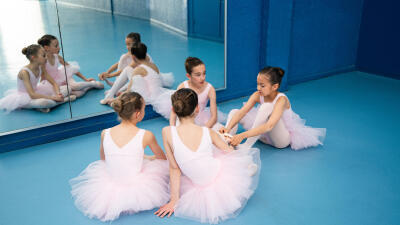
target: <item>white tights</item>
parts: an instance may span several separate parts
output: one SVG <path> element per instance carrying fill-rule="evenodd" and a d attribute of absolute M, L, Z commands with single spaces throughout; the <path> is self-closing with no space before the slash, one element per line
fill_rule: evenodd
<path fill-rule="evenodd" d="M 130 74 L 126 72 L 122 72 L 116 79 L 111 88 L 108 92 L 105 97 L 105 99 L 112 99 L 116 95 L 118 91 L 122 91 L 127 88 L 128 82 L 128 74 Z"/>
<path fill-rule="evenodd" d="M 101 82 L 97 81 L 81 82 L 76 82 L 75 80 L 71 79 L 70 78 L 69 83 L 71 91 L 71 94 L 76 96 L 78 98 L 82 96 L 89 90 L 93 88 L 101 89 L 105 87 L 104 86 Z"/>
<path fill-rule="evenodd" d="M 281 118 L 272 130 L 264 134 L 252 137 L 247 138 L 247 140 L 240 146 L 247 147 L 252 147 L 258 139 L 264 143 L 271 145 L 277 148 L 283 148 L 287 147 L 290 143 L 290 136 L 289 132 L 286 128 Z M 272 112 L 273 108 L 273 104 L 269 103 L 264 103 L 260 105 L 260 106 L 253 124 L 251 129 L 255 128 L 268 121 L 269 117 Z M 227 121 L 227 125 L 228 125 L 234 114 L 240 110 L 234 109 L 229 112 Z M 236 134 L 238 128 L 238 124 L 234 126 L 229 133 L 232 135 Z"/>
<path fill-rule="evenodd" d="M 53 100 L 44 98 L 34 99 L 33 99 L 26 105 L 22 108 L 34 109 L 38 109 L 51 108 L 55 106 L 63 103 L 69 100 L 68 94 L 67 87 L 65 84 L 64 86 L 60 86 L 60 92 L 64 97 L 64 101 L 60 102 L 57 102 Z"/>

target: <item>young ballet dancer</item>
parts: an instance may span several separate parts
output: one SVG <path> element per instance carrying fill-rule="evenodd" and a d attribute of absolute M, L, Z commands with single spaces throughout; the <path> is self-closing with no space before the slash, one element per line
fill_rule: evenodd
<path fill-rule="evenodd" d="M 126 47 L 128 52 L 122 55 L 119 61 L 110 67 L 107 71 L 100 74 L 99 75 L 100 80 L 105 80 L 111 87 L 112 85 L 111 89 L 105 92 L 105 98 L 99 102 L 102 104 L 107 104 L 108 100 L 113 98 L 120 93 L 126 90 L 128 84 L 130 73 L 133 70 L 130 68 L 134 68 L 137 66 L 136 62 L 133 58 L 131 52 L 131 47 L 136 44 L 141 42 L 141 37 L 139 33 L 130 32 L 125 39 Z M 171 87 L 174 82 L 174 78 L 172 73 L 160 73 L 161 82 L 164 87 Z M 146 51 L 146 62 L 154 63 L 150 55 Z M 115 77 L 117 75 L 115 82 L 110 82 L 107 78 Z M 125 68 L 127 71 L 124 72 Z"/>
<path fill-rule="evenodd" d="M 172 96 L 173 110 L 181 121 L 178 127 L 173 126 L 165 127 L 162 131 L 164 146 L 170 166 L 170 201 L 154 213 L 159 217 L 169 216 L 173 213 L 178 217 L 186 218 L 208 223 L 216 223 L 237 216 L 256 189 L 259 175 L 260 163 L 259 150 L 254 148 L 242 149 L 233 151 L 232 147 L 228 146 L 215 131 L 206 127 L 202 127 L 195 124 L 195 118 L 199 112 L 197 93 L 191 89 L 183 88 L 176 91 Z"/>
<path fill-rule="evenodd" d="M 39 45 L 34 44 L 27 47 L 23 48 L 22 52 L 26 57 L 30 63 L 22 68 L 18 74 L 17 81 L 17 89 L 8 90 L 5 95 L 0 101 L 0 108 L 9 112 L 19 108 L 36 109 L 42 112 L 49 112 L 51 108 L 57 105 L 68 101 L 68 91 L 66 86 L 59 87 L 55 81 L 46 72 L 44 65 L 46 62 L 46 54 L 43 48 Z M 50 89 L 43 86 L 38 82 L 42 76 L 49 81 Z M 75 96 L 71 94 L 70 99 L 75 100 Z"/>
<path fill-rule="evenodd" d="M 147 48 L 145 44 L 141 43 L 135 43 L 131 48 L 131 53 L 133 60 L 135 64 L 135 67 L 129 66 L 125 68 L 123 72 L 120 76 L 126 75 L 128 82 L 127 88 L 124 92 L 137 92 L 141 94 L 144 98 L 147 103 L 152 104 L 153 100 L 159 96 L 163 91 L 168 89 L 162 88 L 162 83 L 158 67 L 153 63 L 146 60 Z M 114 100 L 109 96 L 111 98 L 106 98 L 101 101 L 102 104 L 109 104 Z M 112 88 L 108 94 L 111 95 L 115 93 L 110 94 Z"/>
<path fill-rule="evenodd" d="M 223 113 L 217 110 L 216 97 L 216 92 L 213 86 L 205 80 L 206 78 L 206 69 L 205 65 L 199 58 L 193 57 L 188 57 L 185 62 L 186 76 L 188 79 L 180 84 L 177 89 L 186 88 L 192 89 L 197 93 L 198 97 L 199 112 L 195 120 L 195 123 L 201 126 L 205 126 L 209 128 L 213 128 L 217 129 L 221 126 L 223 126 L 216 122 L 225 123 L 226 119 L 226 115 Z M 159 98 L 154 102 L 153 107 L 155 111 L 162 115 L 170 120 L 170 125 L 175 126 L 177 119 L 176 115 L 171 109 L 171 105 L 170 98 L 171 92 L 166 92 L 165 95 L 168 95 Z M 210 102 L 210 107 L 207 107 L 208 102 Z"/>
<path fill-rule="evenodd" d="M 259 73 L 257 77 L 257 91 L 252 94 L 249 99 L 240 110 L 235 109 L 230 112 L 228 116 L 228 121 L 225 127 L 220 129 L 220 133 L 228 133 L 235 136 L 230 140 L 232 145 L 239 145 L 243 139 L 247 138 L 246 142 L 239 146 L 247 147 L 251 147 L 258 139 L 264 143 L 271 145 L 277 148 L 284 148 L 290 145 L 292 149 L 297 150 L 313 146 L 322 145 L 326 130 L 325 128 L 313 128 L 305 125 L 305 120 L 301 119 L 292 109 L 291 104 L 286 95 L 278 91 L 284 72 L 280 67 L 265 67 Z M 234 135 L 237 131 L 237 124 L 240 122 L 247 131 L 236 135 Z M 258 107 L 254 107 L 256 103 L 260 103 Z"/>
<path fill-rule="evenodd" d="M 165 155 L 151 132 L 137 127 L 137 123 L 143 119 L 145 112 L 145 101 L 138 93 L 133 92 L 129 93 L 124 93 L 111 104 L 121 120 L 120 124 L 111 128 L 102 131 L 101 135 L 100 156 L 100 160 L 92 163 L 77 177 L 70 180 L 72 189 L 71 193 L 75 201 L 77 208 L 90 218 L 95 218 L 105 221 L 109 221 L 117 219 L 121 213 L 126 214 L 130 214 L 159 207 L 167 202 L 169 198 L 168 189 L 168 165 Z M 144 154 L 144 149 L 148 146 L 154 154 L 154 156 L 148 156 Z"/>
<path fill-rule="evenodd" d="M 44 49 L 46 52 L 47 59 L 45 67 L 47 71 L 59 85 L 66 85 L 67 81 L 72 94 L 78 97 L 82 96 L 90 89 L 94 88 L 99 89 L 103 89 L 104 85 L 100 82 L 92 78 L 86 78 L 83 74 L 79 72 L 79 65 L 75 62 L 67 63 L 59 54 L 60 49 L 58 41 L 56 37 L 52 35 L 46 34 L 39 39 L 38 42 Z M 78 82 L 73 79 L 74 74 L 81 78 L 84 82 Z M 48 87 L 50 86 L 47 80 L 41 82 Z M 64 71 L 64 63 L 66 67 Z"/>

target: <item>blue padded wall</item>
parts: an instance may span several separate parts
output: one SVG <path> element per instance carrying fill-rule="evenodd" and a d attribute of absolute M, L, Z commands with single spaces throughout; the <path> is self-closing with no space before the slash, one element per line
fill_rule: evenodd
<path fill-rule="evenodd" d="M 358 42 L 362 11 L 363 4 L 363 0 L 320 0 L 316 1 L 306 0 L 295 0 L 293 7 L 290 60 L 290 75 L 288 79 L 289 84 L 301 82 L 322 77 L 325 75 L 354 69 L 356 63 Z"/>
<path fill-rule="evenodd" d="M 365 0 L 360 31 L 360 36 L 357 61 L 357 68 L 362 71 L 386 76 L 398 79 L 400 79 L 400 65 L 398 55 L 400 51 L 400 32 L 399 27 L 400 16 L 399 12 L 400 8 L 400 1 L 385 0 L 379 1 Z"/>

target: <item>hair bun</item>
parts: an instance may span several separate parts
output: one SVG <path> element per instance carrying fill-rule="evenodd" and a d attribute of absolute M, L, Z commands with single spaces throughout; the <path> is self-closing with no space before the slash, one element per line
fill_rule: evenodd
<path fill-rule="evenodd" d="M 116 99 L 113 101 L 112 100 L 111 107 L 118 113 L 120 113 L 121 112 L 123 107 L 122 105 L 122 101 L 118 98 Z"/>
<path fill-rule="evenodd" d="M 22 54 L 26 55 L 27 53 L 27 47 L 24 47 L 22 50 Z"/>
<path fill-rule="evenodd" d="M 184 108 L 184 102 L 182 100 L 178 99 L 179 100 L 174 101 L 173 106 L 173 110 L 174 108 L 175 113 L 180 114 L 183 112 Z"/>
<path fill-rule="evenodd" d="M 285 72 L 282 68 L 278 67 L 276 67 L 277 71 L 279 76 L 282 77 L 284 76 Z"/>

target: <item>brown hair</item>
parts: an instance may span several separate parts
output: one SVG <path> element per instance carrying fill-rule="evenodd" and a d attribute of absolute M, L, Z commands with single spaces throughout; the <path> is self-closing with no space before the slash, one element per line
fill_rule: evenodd
<path fill-rule="evenodd" d="M 141 37 L 139 33 L 132 32 L 130 33 L 125 37 L 128 38 L 133 39 L 131 40 L 135 43 L 141 42 Z"/>
<path fill-rule="evenodd" d="M 32 45 L 27 46 L 29 47 L 24 47 L 22 50 L 22 54 L 24 54 L 28 60 L 31 60 L 31 56 L 36 56 L 41 48 L 42 48 L 41 46 L 36 44 L 32 44 Z"/>
<path fill-rule="evenodd" d="M 198 97 L 196 93 L 196 92 L 191 89 L 187 88 L 184 88 L 177 90 L 171 97 L 172 104 L 174 112 L 176 113 L 178 117 L 184 117 L 192 115 L 195 109 L 198 104 Z"/>
<path fill-rule="evenodd" d="M 113 101 L 111 105 L 117 113 L 120 118 L 124 120 L 129 120 L 134 112 L 140 111 L 143 105 L 143 98 L 141 95 L 136 92 L 128 92 L 130 93 L 125 93 L 123 94 Z"/>
<path fill-rule="evenodd" d="M 44 47 L 44 46 L 48 46 L 50 45 L 52 40 L 56 40 L 58 39 L 54 36 L 49 34 L 47 34 L 43 36 L 38 40 L 38 44 Z"/>
<path fill-rule="evenodd" d="M 131 48 L 131 54 L 133 55 L 138 59 L 142 60 L 146 59 L 147 51 L 147 47 L 144 43 L 138 42 L 139 43 L 134 43 Z"/>
<path fill-rule="evenodd" d="M 196 57 L 188 57 L 185 61 L 185 68 L 187 73 L 190 74 L 192 73 L 193 68 L 199 65 L 205 64 L 198 58 Z"/>
<path fill-rule="evenodd" d="M 277 84 L 281 85 L 280 84 L 285 72 L 282 68 L 278 67 L 274 67 L 268 66 L 260 70 L 259 74 L 262 75 L 267 76 L 268 78 L 268 79 L 272 85 Z"/>

